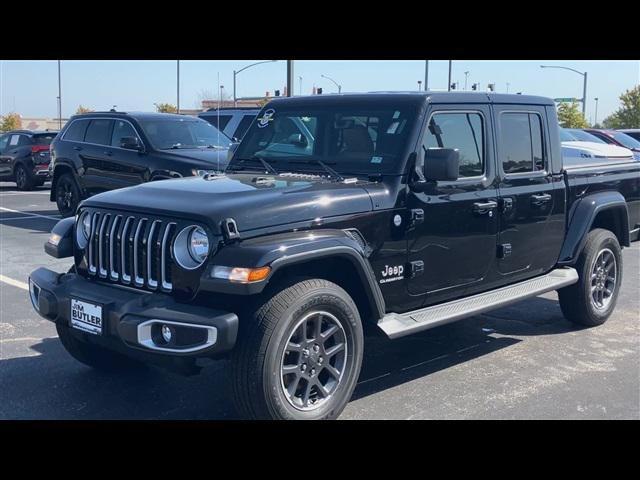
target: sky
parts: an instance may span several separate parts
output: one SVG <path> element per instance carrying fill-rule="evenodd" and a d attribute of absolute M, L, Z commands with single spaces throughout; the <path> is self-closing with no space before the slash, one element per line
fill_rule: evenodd
<path fill-rule="evenodd" d="M 504 61 L 453 60 L 452 78 L 463 91 L 467 72 L 467 90 L 474 83 L 479 83 L 483 92 L 489 83 L 495 83 L 497 92 L 530 94 L 551 97 L 582 97 L 583 77 L 568 70 L 539 68 L 541 64 L 563 66 L 588 72 L 587 121 L 595 122 L 595 98 L 598 98 L 597 120 L 601 121 L 619 107 L 619 97 L 621 93 L 640 84 L 640 61 L 572 61 L 568 60 Z M 101 61 L 62 60 L 61 65 L 62 117 L 72 116 L 80 105 L 96 110 L 108 110 L 114 106 L 123 111 L 154 111 L 154 103 L 176 103 L 176 60 L 154 61 Z M 383 90 L 418 90 L 418 80 L 422 80 L 424 89 L 425 62 L 420 60 L 404 61 L 358 61 L 298 60 L 294 64 L 295 84 L 294 94 L 299 95 L 302 76 L 302 94 L 310 94 L 314 85 L 328 93 L 337 91 L 337 86 L 320 75 L 329 76 L 342 86 L 342 92 L 357 92 Z M 25 117 L 57 117 L 58 74 L 57 61 L 0 61 L 0 115 L 15 111 Z M 180 107 L 187 109 L 197 108 L 203 92 L 217 93 L 219 77 L 224 93 L 231 98 L 233 91 L 233 71 L 255 62 L 251 60 L 233 61 L 186 61 L 180 61 Z M 237 75 L 237 97 L 262 96 L 277 89 L 283 90 L 286 83 L 286 61 L 279 61 L 254 66 Z M 429 61 L 429 88 L 433 90 L 447 90 L 448 60 Z"/>

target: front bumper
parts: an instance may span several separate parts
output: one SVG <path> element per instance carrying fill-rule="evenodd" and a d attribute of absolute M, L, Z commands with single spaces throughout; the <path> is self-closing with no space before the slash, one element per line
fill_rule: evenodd
<path fill-rule="evenodd" d="M 72 298 L 102 306 L 102 334 L 95 335 L 71 328 L 72 332 L 81 339 L 150 363 L 164 364 L 172 359 L 187 360 L 217 357 L 232 349 L 236 341 L 239 320 L 235 313 L 194 305 L 177 303 L 170 295 L 139 292 L 119 287 L 92 282 L 74 273 L 62 274 L 40 267 L 31 273 L 29 280 L 31 299 L 35 309 L 43 318 L 70 327 Z M 163 325 L 169 325 L 176 333 L 174 343 L 168 344 L 152 332 Z M 177 343 L 180 338 L 189 340 Z"/>

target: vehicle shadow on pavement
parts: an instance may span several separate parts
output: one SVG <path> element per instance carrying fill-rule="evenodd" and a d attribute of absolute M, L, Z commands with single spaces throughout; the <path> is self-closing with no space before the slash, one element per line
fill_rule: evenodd
<path fill-rule="evenodd" d="M 0 217 L 0 225 L 3 226 L 12 227 L 31 231 L 39 233 L 50 233 L 54 226 L 61 219 L 57 218 L 44 218 L 35 216 L 31 217 L 27 215 L 21 215 L 21 213 L 16 213 L 4 212 Z M 32 213 L 35 213 L 40 215 L 53 216 L 59 215 L 56 209 L 51 211 L 33 211 Z M 31 213 L 31 212 L 23 212 L 26 213 Z"/>
<path fill-rule="evenodd" d="M 27 193 L 29 192 L 24 192 L 20 190 L 19 191 L 17 187 L 14 183 L 13 185 L 6 185 L 0 186 L 0 193 L 8 193 L 12 192 L 19 193 Z M 35 187 L 30 191 L 34 192 L 45 191 L 49 191 L 51 185 L 48 181 L 42 186 Z M 0 180 L 2 183 L 8 180 Z"/>
<path fill-rule="evenodd" d="M 57 337 L 38 340 L 29 348 L 35 355 L 0 360 L 0 377 L 4 386 L 0 390 L 0 419 L 237 419 L 238 415 L 231 402 L 231 394 L 227 389 L 226 374 L 231 365 L 226 361 L 218 361 L 195 376 L 187 377 L 151 367 L 115 374 L 100 373 L 77 362 L 65 351 Z M 363 365 L 353 401 L 500 350 L 525 340 L 521 336 L 558 334 L 577 330 L 563 318 L 556 301 L 543 298 L 535 298 L 515 307 L 510 307 L 393 341 L 379 335 L 366 337 Z"/>
<path fill-rule="evenodd" d="M 537 297 L 518 304 L 410 336 L 394 340 L 390 340 L 382 336 L 368 337 L 365 342 L 365 355 L 359 381 L 351 400 L 356 400 L 477 358 L 511 346 L 525 340 L 517 337 L 552 335 L 579 330 L 580 329 L 563 318 L 558 301 Z"/>

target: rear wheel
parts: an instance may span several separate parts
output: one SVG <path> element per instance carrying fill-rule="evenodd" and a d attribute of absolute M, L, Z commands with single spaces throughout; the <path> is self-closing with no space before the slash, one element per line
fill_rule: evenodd
<path fill-rule="evenodd" d="M 277 293 L 250 315 L 242 319 L 240 338 L 234 351 L 231 364 L 233 369 L 232 388 L 237 409 L 245 417 L 263 419 L 333 419 L 338 417 L 350 399 L 359 375 L 363 352 L 363 331 L 357 307 L 349 295 L 339 286 L 322 279 L 300 280 Z"/>
<path fill-rule="evenodd" d="M 16 183 L 18 190 L 24 191 L 28 191 L 33 189 L 34 185 L 34 181 L 32 177 L 27 170 L 22 164 L 17 164 L 15 171 L 15 177 Z"/>
<path fill-rule="evenodd" d="M 68 326 L 56 323 L 56 329 L 62 344 L 66 350 L 73 358 L 86 365 L 101 371 L 108 372 L 119 372 L 131 369 L 136 369 L 141 368 L 143 364 L 127 357 L 95 345 L 84 342 L 73 335 Z"/>
<path fill-rule="evenodd" d="M 585 245 L 576 265 L 579 276 L 579 282 L 558 291 L 561 308 L 565 318 L 577 324 L 588 326 L 595 326 L 603 324 L 609 317 L 615 308 L 622 276 L 622 262 L 621 249 L 616 236 L 611 231 L 603 229 L 594 229 L 588 233 Z"/>
<path fill-rule="evenodd" d="M 69 217 L 74 215 L 80 201 L 80 191 L 74 178 L 71 173 L 64 173 L 57 180 L 55 190 L 55 195 L 57 207 L 60 213 L 63 218 Z"/>

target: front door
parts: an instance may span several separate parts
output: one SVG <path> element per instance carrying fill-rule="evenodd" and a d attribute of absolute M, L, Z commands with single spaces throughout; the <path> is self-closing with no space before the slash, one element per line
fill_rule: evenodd
<path fill-rule="evenodd" d="M 500 276 L 512 276 L 516 280 L 541 273 L 554 263 L 557 256 L 557 244 L 544 240 L 551 237 L 547 230 L 556 230 L 549 224 L 555 201 L 554 182 L 549 160 L 550 143 L 544 132 L 547 132 L 545 111 L 543 107 L 528 106 L 524 108 L 516 106 L 496 105 L 494 109 L 496 118 L 498 154 L 500 204 L 498 250 L 498 271 Z"/>
<path fill-rule="evenodd" d="M 463 295 L 465 290 L 481 283 L 494 267 L 497 229 L 497 191 L 494 181 L 493 142 L 489 107 L 482 105 L 455 106 L 435 105 L 431 111 L 418 157 L 418 167 L 422 168 L 426 148 L 454 148 L 459 150 L 460 159 L 459 180 L 430 182 L 424 192 L 411 192 L 408 196 L 408 204 L 414 224 L 408 235 L 408 268 L 412 270 L 409 274 L 409 293 L 413 295 L 425 295 L 425 303 L 430 304 Z"/>

